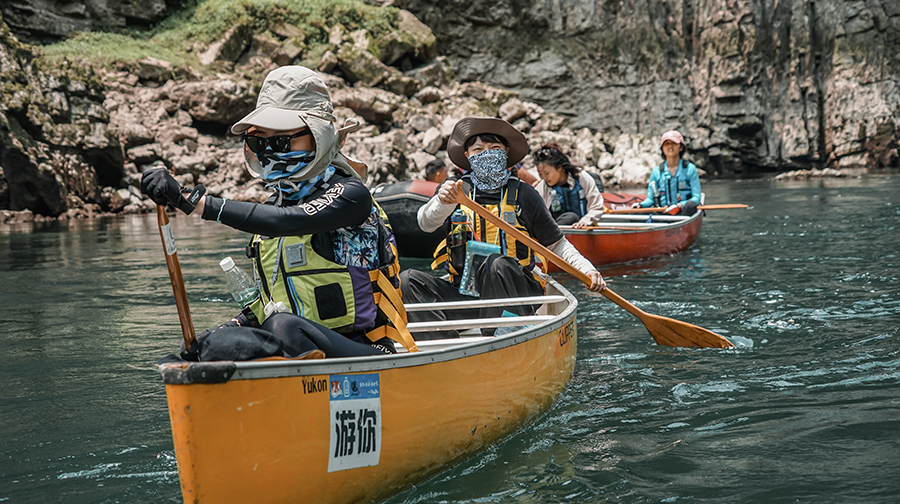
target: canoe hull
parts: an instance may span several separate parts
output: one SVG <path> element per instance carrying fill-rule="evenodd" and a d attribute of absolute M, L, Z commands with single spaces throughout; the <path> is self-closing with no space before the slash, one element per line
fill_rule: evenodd
<path fill-rule="evenodd" d="M 594 229 L 588 230 L 568 229 L 564 231 L 566 238 L 590 261 L 595 265 L 605 265 L 639 260 L 661 255 L 677 253 L 690 247 L 696 241 L 701 229 L 702 217 L 698 211 L 696 218 L 683 222 L 652 229 Z"/>
<path fill-rule="evenodd" d="M 435 249 L 440 241 L 446 238 L 447 231 L 442 227 L 435 231 L 429 233 L 421 230 L 418 225 L 417 214 L 419 207 L 430 199 L 436 191 L 438 184 L 426 181 L 417 180 L 389 184 L 379 185 L 372 190 L 373 196 L 388 216 L 396 239 L 399 252 L 401 256 L 427 258 L 432 257 Z"/>
<path fill-rule="evenodd" d="M 566 292 L 568 302 L 557 318 L 523 332 L 444 350 L 368 358 L 242 363 L 202 363 L 162 367 L 184 502 L 311 502 L 324 503 L 367 502 L 383 498 L 432 474 L 449 464 L 502 438 L 545 411 L 561 395 L 573 373 L 577 343 L 574 298 Z M 221 383 L 195 383 L 210 378 Z"/>

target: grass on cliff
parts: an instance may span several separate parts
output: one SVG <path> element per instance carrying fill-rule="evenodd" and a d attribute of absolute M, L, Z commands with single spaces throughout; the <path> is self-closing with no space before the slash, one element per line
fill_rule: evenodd
<path fill-rule="evenodd" d="M 340 23 L 349 31 L 366 28 L 375 39 L 396 29 L 396 9 L 371 6 L 359 0 L 196 0 L 147 31 L 141 32 L 131 30 L 122 33 L 102 32 L 87 32 L 75 33 L 65 40 L 42 48 L 49 58 L 88 59 L 108 65 L 118 63 L 134 63 L 148 56 L 166 60 L 176 65 L 199 66 L 196 54 L 192 51 L 195 46 L 203 47 L 220 38 L 228 29 L 240 25 L 250 25 L 253 33 L 264 33 L 282 24 L 294 25 L 305 34 L 310 53 L 319 53 L 328 42 L 328 29 Z"/>

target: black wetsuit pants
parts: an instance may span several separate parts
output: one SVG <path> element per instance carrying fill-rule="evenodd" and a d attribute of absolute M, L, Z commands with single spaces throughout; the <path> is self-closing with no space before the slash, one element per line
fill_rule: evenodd
<path fill-rule="evenodd" d="M 482 299 L 492 299 L 544 295 L 544 289 L 539 281 L 513 258 L 492 254 L 481 265 L 476 273 L 476 285 Z M 426 303 L 446 301 L 472 300 L 477 298 L 460 294 L 458 286 L 425 272 L 414 270 L 403 270 L 400 275 L 403 303 Z M 504 310 L 522 316 L 535 314 L 536 305 L 519 306 L 425 311 L 408 312 L 409 322 L 454 320 L 493 317 L 499 317 Z M 416 340 L 438 339 L 459 337 L 458 331 L 452 329 L 447 331 L 419 332 L 412 334 Z M 482 334 L 493 334 L 493 329 L 483 329 Z"/>

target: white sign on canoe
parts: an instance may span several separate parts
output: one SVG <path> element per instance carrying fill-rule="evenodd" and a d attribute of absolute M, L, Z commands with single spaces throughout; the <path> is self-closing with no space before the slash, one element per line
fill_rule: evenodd
<path fill-rule="evenodd" d="M 331 375 L 329 379 L 330 385 L 330 413 L 331 417 L 330 448 L 328 472 L 378 465 L 382 438 L 380 392 L 380 380 L 378 374 L 361 374 L 359 375 Z"/>

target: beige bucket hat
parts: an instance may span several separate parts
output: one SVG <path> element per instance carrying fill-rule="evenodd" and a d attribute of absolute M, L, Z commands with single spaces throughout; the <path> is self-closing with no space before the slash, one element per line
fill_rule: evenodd
<path fill-rule="evenodd" d="M 504 138 L 509 142 L 508 167 L 516 164 L 526 156 L 529 150 L 528 144 L 524 135 L 505 120 L 497 118 L 479 117 L 465 117 L 456 123 L 448 141 L 447 151 L 449 159 L 457 166 L 469 171 L 470 167 L 466 154 L 464 144 L 470 137 L 485 133 L 495 134 Z"/>
<path fill-rule="evenodd" d="M 252 126 L 285 131 L 308 127 L 316 141 L 316 155 L 311 163 L 291 179 L 306 180 L 320 174 L 330 165 L 338 167 L 364 181 L 366 177 L 366 165 L 343 155 L 340 150 L 346 135 L 360 127 L 358 121 L 336 129 L 333 105 L 326 85 L 319 74 L 303 66 L 283 66 L 269 73 L 262 84 L 258 97 L 256 109 L 232 126 L 231 133 L 242 134 Z M 245 155 L 250 173 L 257 178 L 261 176 L 262 169 L 255 154 L 245 147 Z"/>

